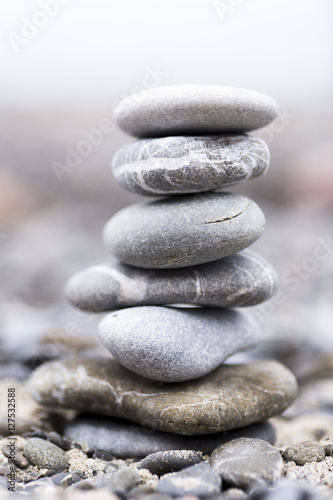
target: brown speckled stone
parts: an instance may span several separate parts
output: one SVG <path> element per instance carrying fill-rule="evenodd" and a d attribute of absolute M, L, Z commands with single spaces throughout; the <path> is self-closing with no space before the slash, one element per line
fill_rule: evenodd
<path fill-rule="evenodd" d="M 154 382 L 134 374 L 112 359 L 99 358 L 91 359 L 80 359 L 76 358 L 46 363 L 35 370 L 30 378 L 30 386 L 32 394 L 39 403 L 50 406 L 69 408 L 82 412 L 88 412 L 124 418 L 154 429 L 181 434 L 192 435 L 208 434 L 249 425 L 282 413 L 295 399 L 297 391 L 297 383 L 292 373 L 282 365 L 274 361 L 260 362 L 244 365 L 224 365 L 198 380 L 176 384 L 166 384 Z"/>

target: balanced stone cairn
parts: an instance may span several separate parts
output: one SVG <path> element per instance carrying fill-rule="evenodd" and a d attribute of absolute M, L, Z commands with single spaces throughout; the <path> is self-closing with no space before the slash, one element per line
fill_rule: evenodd
<path fill-rule="evenodd" d="M 73 276 L 67 284 L 67 297 L 73 305 L 86 311 L 98 312 L 111 311 L 100 323 L 100 340 L 114 357 L 59 360 L 47 363 L 36 370 L 30 382 L 33 394 L 41 404 L 107 416 L 110 430 L 113 417 L 132 421 L 155 430 L 155 451 L 171 448 L 204 449 L 194 437 L 211 434 L 217 437 L 210 441 L 211 452 L 221 441 L 222 432 L 247 427 L 282 413 L 294 400 L 297 390 L 295 378 L 289 370 L 276 361 L 261 361 L 244 364 L 222 364 L 231 355 L 255 346 L 258 340 L 257 326 L 236 308 L 256 305 L 270 298 L 276 289 L 276 274 L 271 265 L 259 255 L 246 249 L 259 238 L 264 229 L 264 215 L 255 202 L 244 196 L 218 190 L 261 175 L 267 171 L 270 157 L 267 144 L 259 138 L 246 133 L 269 124 L 278 114 L 278 105 L 273 99 L 257 92 L 218 86 L 187 85 L 156 88 L 125 98 L 115 109 L 115 119 L 121 129 L 139 139 L 120 149 L 114 156 L 112 167 L 115 178 L 124 189 L 149 197 L 164 197 L 125 208 L 112 217 L 105 226 L 104 240 L 114 260 L 87 269 Z M 78 423 L 68 433 L 78 439 Z M 123 423 L 115 422 L 113 429 L 123 432 Z"/>

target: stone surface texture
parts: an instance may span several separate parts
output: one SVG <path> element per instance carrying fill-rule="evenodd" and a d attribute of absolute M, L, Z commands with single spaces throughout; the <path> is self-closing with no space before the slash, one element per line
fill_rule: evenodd
<path fill-rule="evenodd" d="M 274 361 L 260 362 L 243 365 L 222 365 L 211 373 L 198 380 L 176 384 L 165 384 L 152 381 L 134 374 L 119 364 L 116 360 L 103 358 L 85 359 L 76 358 L 45 363 L 35 370 L 29 381 L 31 393 L 40 404 L 73 409 L 85 413 L 88 409 L 92 413 L 127 419 L 148 427 L 163 431 L 189 435 L 211 434 L 252 424 L 282 413 L 295 399 L 297 391 L 296 379 L 290 371 L 282 365 Z"/>
<path fill-rule="evenodd" d="M 275 100 L 263 94 L 249 90 L 211 85 L 178 85 L 150 89 L 127 97 L 117 105 L 114 111 L 114 118 L 119 127 L 125 132 L 136 137 L 156 137 L 174 135 L 203 135 L 237 133 L 251 131 L 267 125 L 277 117 L 278 111 L 278 106 Z"/>
<path fill-rule="evenodd" d="M 153 139 L 143 139 L 127 144 L 117 151 L 112 160 L 112 168 L 113 174 L 119 184 L 126 190 L 146 196 L 172 195 L 194 193 L 219 189 L 239 183 L 259 176 L 267 171 L 269 164 L 270 156 L 268 146 L 262 139 L 251 136 L 241 135 L 225 135 L 221 136 L 176 136 Z"/>
<path fill-rule="evenodd" d="M 111 254 L 123 262 L 134 266 L 146 268 L 179 268 L 214 261 L 241 251 L 256 241 L 261 235 L 264 229 L 265 221 L 263 213 L 253 201 L 243 196 L 231 193 L 203 193 L 199 194 L 182 196 L 132 205 L 120 211 L 109 220 L 104 229 L 104 240 Z"/>
<path fill-rule="evenodd" d="M 138 268 L 121 263 L 115 259 L 109 262 L 90 267 L 74 275 L 68 282 L 66 288 L 66 294 L 69 301 L 75 306 L 86 311 L 101 312 L 130 306 L 180 304 L 190 304 L 211 307 L 236 307 L 256 305 L 270 298 L 276 290 L 277 284 L 277 278 L 275 270 L 263 257 L 249 250 L 245 250 L 236 254 L 213 262 L 185 268 L 156 270 Z"/>
<path fill-rule="evenodd" d="M 121 364 L 135 373 L 153 380 L 164 382 L 180 382 L 197 378 L 209 373 L 223 362 L 226 358 L 235 353 L 255 346 L 259 340 L 258 328 L 251 325 L 244 314 L 230 309 L 187 308 L 179 308 L 155 306 L 143 306 L 124 309 L 109 314 L 102 319 L 99 328 L 99 337 L 102 343 Z"/>
<path fill-rule="evenodd" d="M 211 434 L 192 436 L 175 434 L 154 430 L 141 426 L 133 424 L 133 422 L 116 420 L 111 418 L 99 417 L 92 415 L 81 415 L 67 425 L 64 432 L 66 436 L 93 449 L 99 449 L 120 458 L 141 458 L 160 451 L 177 450 L 192 450 L 201 452 L 205 454 L 209 454 L 220 445 L 239 437 L 248 437 L 264 439 L 273 445 L 275 441 L 275 429 L 269 422 L 261 422 L 237 429 Z"/>
<path fill-rule="evenodd" d="M 211 465 L 221 476 L 224 481 L 231 486 L 239 487 L 244 489 L 255 486 L 274 483 L 280 478 L 283 466 L 283 462 L 279 451 L 267 442 L 262 440 L 246 438 L 239 438 L 223 445 L 217 448 L 211 455 Z"/>
<path fill-rule="evenodd" d="M 207 463 L 203 462 L 192 466 L 180 472 L 167 474 L 159 481 L 156 487 L 156 492 L 178 497 L 185 495 L 194 495 L 201 498 L 211 497 L 220 493 L 221 489 L 221 478 Z"/>

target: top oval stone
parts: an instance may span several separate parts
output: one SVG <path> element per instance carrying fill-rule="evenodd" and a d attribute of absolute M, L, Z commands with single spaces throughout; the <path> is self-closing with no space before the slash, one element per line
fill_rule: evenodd
<path fill-rule="evenodd" d="M 278 116 L 278 105 L 274 99 L 260 93 L 244 89 L 211 85 L 180 85 L 154 88 L 131 95 L 120 102 L 114 110 L 114 118 L 119 127 L 125 132 L 133 136 L 141 138 L 148 137 L 157 137 L 173 135 L 198 135 L 235 133 L 251 131 L 266 126 Z"/>

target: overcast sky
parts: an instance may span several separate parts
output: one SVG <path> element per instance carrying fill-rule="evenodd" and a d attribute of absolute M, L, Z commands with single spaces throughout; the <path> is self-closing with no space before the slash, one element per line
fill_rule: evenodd
<path fill-rule="evenodd" d="M 0 94 L 0 108 L 31 108 L 51 106 L 74 106 L 83 109 L 98 106 L 111 106 L 114 99 L 145 84 L 152 84 L 151 72 L 158 71 L 157 84 L 162 85 L 185 83 L 205 83 L 243 87 L 264 92 L 276 98 L 279 102 L 295 109 L 332 113 L 333 77 L 333 46 L 332 23 L 333 1 L 327 0 L 105 0 L 0 0 L 0 25 L 1 29 L 0 54 L 1 59 Z"/>

